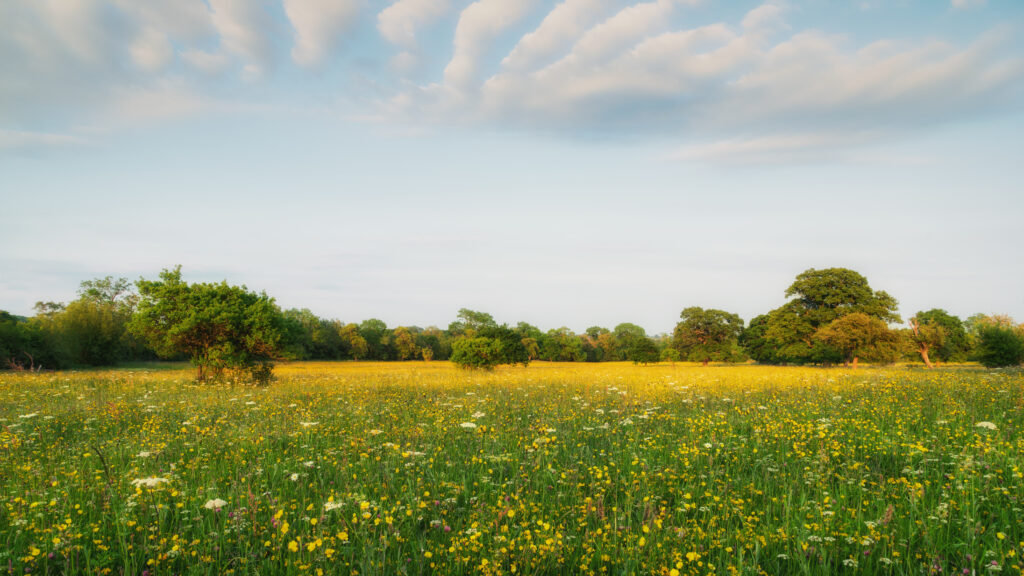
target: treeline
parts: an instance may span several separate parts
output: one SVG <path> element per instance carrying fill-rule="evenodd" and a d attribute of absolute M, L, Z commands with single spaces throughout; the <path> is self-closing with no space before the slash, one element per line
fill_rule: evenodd
<path fill-rule="evenodd" d="M 485 367 L 542 360 L 570 362 L 632 361 L 641 364 L 661 361 L 730 362 L 754 361 L 767 364 L 855 364 L 859 361 L 886 363 L 915 358 L 927 364 L 976 360 L 990 366 L 1018 365 L 1024 360 L 1024 329 L 1007 316 L 978 314 L 963 320 L 940 309 L 917 312 L 901 329 L 896 299 L 883 291 L 874 291 L 861 274 L 844 268 L 811 269 L 799 275 L 785 293 L 789 300 L 782 306 L 745 323 L 738 315 L 721 310 L 685 307 L 672 334 L 649 335 L 637 324 L 623 323 L 611 328 L 593 326 L 578 334 L 565 327 L 545 331 L 528 323 L 498 324 L 489 313 L 462 309 L 447 327 L 389 326 L 376 318 L 353 323 L 319 317 L 307 309 L 279 310 L 271 298 L 225 284 L 188 284 L 181 280 L 180 269 L 164 272 L 158 281 L 105 278 L 82 282 L 77 298 L 69 303 L 39 302 L 34 316 L 25 319 L 0 310 L 0 367 L 8 369 L 53 369 L 109 365 L 162 358 L 194 361 L 202 380 L 204 367 L 216 370 L 235 364 L 270 366 L 278 360 L 450 360 L 467 367 Z"/>

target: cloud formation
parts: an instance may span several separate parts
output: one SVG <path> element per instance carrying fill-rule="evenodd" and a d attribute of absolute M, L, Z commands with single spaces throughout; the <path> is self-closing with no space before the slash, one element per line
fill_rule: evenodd
<path fill-rule="evenodd" d="M 910 40 L 835 34 L 810 27 L 795 29 L 788 20 L 794 6 L 770 0 L 715 21 L 710 4 L 694 0 L 521 0 L 475 0 L 458 7 L 449 0 L 395 0 L 373 15 L 362 0 L 42 0 L 35 2 L 0 1 L 0 62 L 0 129 L 30 133 L 64 133 L 77 124 L 92 125 L 92 117 L 126 94 L 148 95 L 126 109 L 134 117 L 166 117 L 221 109 L 210 105 L 221 88 L 239 83 L 298 82 L 294 93 L 317 81 L 305 68 L 346 67 L 359 82 L 336 82 L 316 89 L 334 91 L 337 101 L 364 105 L 345 113 L 403 125 L 456 125 L 542 131 L 550 134 L 677 137 L 686 157 L 724 157 L 731 150 L 790 149 L 866 143 L 896 133 L 1019 108 L 1024 80 L 1024 59 L 1014 49 L 1014 30 L 997 26 L 971 38 Z M 956 9 L 980 5 L 980 0 L 950 0 Z M 153 103 L 153 114 L 140 113 L 140 101 Z M 239 84 L 234 93 L 247 94 L 251 85 Z M 174 93 L 184 94 L 179 104 L 169 100 Z"/>
<path fill-rule="evenodd" d="M 321 64 L 339 41 L 343 33 L 350 27 L 359 11 L 359 0 L 284 0 L 284 9 L 296 33 L 295 45 L 291 52 L 294 61 L 301 66 L 313 66 Z"/>

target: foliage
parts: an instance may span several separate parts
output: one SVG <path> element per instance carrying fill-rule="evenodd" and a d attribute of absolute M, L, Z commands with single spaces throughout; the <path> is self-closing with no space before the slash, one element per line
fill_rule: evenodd
<path fill-rule="evenodd" d="M 829 345 L 841 354 L 844 361 L 856 363 L 859 358 L 876 362 L 891 363 L 897 358 L 899 351 L 897 334 L 888 328 L 884 321 L 861 312 L 854 312 L 837 318 L 816 332 L 815 338 Z"/>
<path fill-rule="evenodd" d="M 827 364 L 843 360 L 845 354 L 830 344 L 836 339 L 816 337 L 818 330 L 843 316 L 858 313 L 886 322 L 898 322 L 897 301 L 884 291 L 873 291 L 864 276 L 852 270 L 841 268 L 832 268 L 817 270 L 812 268 L 800 274 L 784 294 L 792 300 L 768 314 L 754 341 L 758 348 L 755 355 L 765 361 L 796 364 L 817 363 Z"/>
<path fill-rule="evenodd" d="M 978 350 L 978 359 L 985 367 L 1000 367 L 1017 366 L 1024 362 L 1024 339 L 1019 332 L 1009 327 L 993 324 L 981 328 Z"/>
<path fill-rule="evenodd" d="M 743 329 L 743 321 L 738 315 L 715 309 L 705 309 L 698 307 L 690 307 L 683 310 L 680 315 L 682 320 L 675 327 L 673 344 L 687 360 L 701 362 L 706 365 L 710 361 L 725 361 L 734 359 L 735 350 L 738 344 L 738 339 Z"/>
<path fill-rule="evenodd" d="M 933 334 L 931 340 L 935 359 L 945 362 L 961 362 L 966 360 L 970 348 L 968 338 L 962 321 L 958 317 L 940 309 L 932 309 L 927 311 L 919 312 L 914 317 L 917 324 Z M 943 334 L 939 340 L 935 338 L 934 333 L 939 331 Z"/>
<path fill-rule="evenodd" d="M 635 364 L 644 364 L 657 363 L 660 359 L 660 353 L 656 344 L 652 339 L 645 336 L 638 336 L 631 339 L 627 353 L 627 359 L 631 361 Z"/>
<path fill-rule="evenodd" d="M 452 346 L 451 362 L 464 369 L 478 369 L 491 370 L 501 362 L 502 356 L 501 343 L 495 339 L 484 337 L 464 337 L 455 341 Z"/>
<path fill-rule="evenodd" d="M 268 382 L 274 362 L 280 355 L 283 332 L 283 316 L 273 300 L 264 293 L 255 294 L 242 287 L 230 286 L 226 282 L 189 284 L 183 281 L 179 266 L 172 270 L 164 270 L 155 282 L 141 279 L 137 282 L 140 298 L 136 313 L 131 320 L 130 329 L 149 343 L 157 353 L 164 357 L 186 354 L 197 368 L 197 381 L 229 371 L 249 370 L 251 378 L 261 383 Z"/>
<path fill-rule="evenodd" d="M 475 311 L 465 308 L 458 310 L 457 316 L 458 320 L 449 324 L 448 332 L 454 337 L 463 336 L 475 336 L 480 331 L 486 328 L 493 328 L 498 326 L 490 314 L 483 312 Z"/>

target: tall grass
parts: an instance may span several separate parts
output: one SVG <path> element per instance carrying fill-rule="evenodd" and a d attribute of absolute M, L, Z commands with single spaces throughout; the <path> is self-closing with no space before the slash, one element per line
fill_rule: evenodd
<path fill-rule="evenodd" d="M 0 569 L 14 573 L 197 574 L 708 574 L 963 573 L 1020 572 L 1024 550 L 1024 377 L 1019 373 L 975 370 L 838 369 L 543 363 L 485 373 L 458 371 L 446 363 L 301 363 L 279 368 L 279 381 L 266 389 L 228 384 L 196 386 L 185 369 L 0 375 Z"/>

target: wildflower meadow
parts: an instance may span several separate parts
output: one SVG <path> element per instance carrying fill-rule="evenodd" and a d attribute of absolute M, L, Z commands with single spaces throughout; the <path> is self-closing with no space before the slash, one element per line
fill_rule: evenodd
<path fill-rule="evenodd" d="M 265 388 L 228 382 L 196 384 L 188 368 L 0 374 L 0 571 L 10 574 L 651 574 L 1024 574 L 1024 376 L 1018 371 L 990 371 L 975 367 L 832 369 L 794 367 L 537 363 L 487 372 L 460 370 L 445 362 L 372 363 L 294 363 L 279 368 L 277 381 Z"/>

